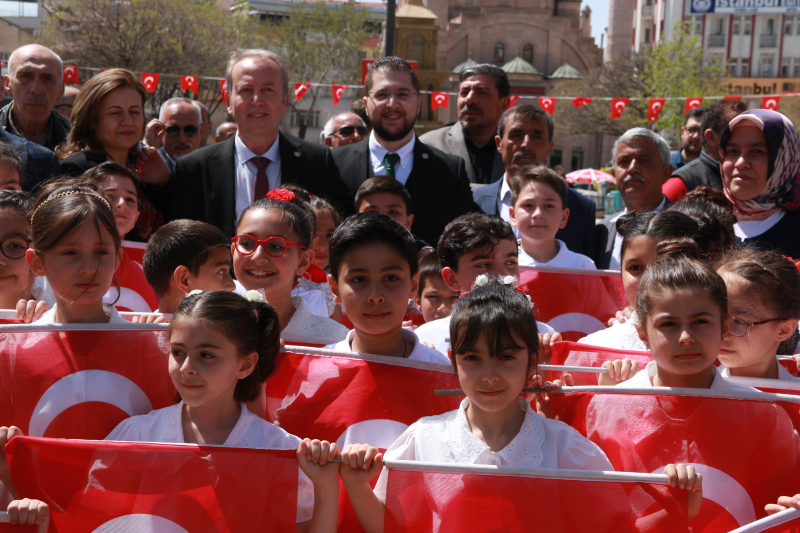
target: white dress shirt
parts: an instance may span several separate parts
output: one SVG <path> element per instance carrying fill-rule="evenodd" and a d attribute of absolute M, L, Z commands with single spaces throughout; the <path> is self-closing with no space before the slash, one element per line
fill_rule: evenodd
<path fill-rule="evenodd" d="M 255 157 L 265 157 L 270 160 L 266 172 L 269 183 L 269 191 L 279 187 L 281 183 L 281 166 L 279 146 L 280 133 L 271 146 L 264 154 L 255 154 L 245 145 L 237 132 L 235 136 L 234 164 L 235 170 L 235 207 L 237 221 L 243 210 L 253 203 L 253 197 L 255 190 L 255 181 L 257 170 L 256 164 L 249 160 Z"/>
<path fill-rule="evenodd" d="M 418 337 L 414 332 L 407 329 L 402 329 L 401 332 L 404 340 L 413 342 L 414 347 L 406 359 L 416 361 L 422 361 L 436 363 L 446 365 L 452 364 L 447 356 L 434 349 L 429 348 L 420 342 Z M 353 352 L 351 344 L 356 330 L 350 330 L 345 339 L 337 343 L 326 346 L 324 348 L 344 352 Z"/>
<path fill-rule="evenodd" d="M 526 252 L 522 247 L 521 242 L 519 244 L 519 251 L 518 262 L 520 266 L 563 268 L 578 269 L 596 270 L 596 266 L 591 258 L 586 256 L 569 250 L 564 242 L 558 239 L 555 239 L 558 250 L 557 254 L 550 261 L 544 262 L 538 262 Z"/>
<path fill-rule="evenodd" d="M 621 266 L 621 248 L 623 237 L 618 233 L 616 232 L 614 246 L 608 268 L 611 270 L 619 270 Z M 622 216 L 628 214 L 628 209 L 626 208 L 611 219 L 612 224 L 616 224 L 616 221 Z M 663 197 L 661 202 L 654 211 L 659 212 L 663 211 L 666 207 L 666 197 Z"/>
<path fill-rule="evenodd" d="M 506 178 L 506 174 L 504 173 L 501 179 L 502 183 L 497 202 L 497 207 L 499 215 L 502 219 L 511 225 L 517 240 L 519 240 L 520 236 L 518 228 L 511 223 L 510 214 L 512 192 Z"/>
<path fill-rule="evenodd" d="M 413 154 L 416 137 L 412 132 L 411 140 L 395 152 L 400 157 L 400 161 L 394 171 L 395 179 L 405 186 L 413 167 L 414 152 Z M 385 175 L 384 159 L 388 151 L 376 140 L 374 131 L 370 134 L 368 143 L 370 154 L 370 159 L 375 177 Z"/>

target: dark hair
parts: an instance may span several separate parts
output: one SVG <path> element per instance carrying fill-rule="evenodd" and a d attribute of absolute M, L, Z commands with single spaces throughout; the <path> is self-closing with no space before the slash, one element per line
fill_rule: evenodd
<path fill-rule="evenodd" d="M 448 224 L 438 242 L 437 252 L 443 265 L 455 271 L 458 269 L 458 259 L 473 250 L 494 247 L 502 240 L 508 239 L 516 242 L 515 235 L 511 226 L 500 217 L 487 215 L 482 213 L 468 213 L 455 219 Z"/>
<path fill-rule="evenodd" d="M 510 83 L 506 72 L 501 68 L 495 65 L 489 64 L 480 64 L 463 69 L 459 74 L 459 82 L 462 82 L 469 78 L 476 76 L 488 76 L 494 78 L 497 91 L 500 98 L 506 97 L 510 95 L 511 89 Z"/>
<path fill-rule="evenodd" d="M 701 120 L 701 128 L 703 132 L 701 139 L 702 146 L 705 147 L 707 143 L 704 132 L 709 129 L 721 135 L 727 126 L 729 121 L 726 116 L 728 110 L 736 111 L 740 113 L 747 110 L 747 104 L 740 100 L 725 100 L 716 102 L 707 108 L 704 113 Z"/>
<path fill-rule="evenodd" d="M 16 211 L 20 217 L 24 219 L 27 225 L 34 204 L 32 196 L 27 191 L 7 190 L 0 190 L 0 209 L 12 209 Z"/>
<path fill-rule="evenodd" d="M 370 65 L 365 78 L 365 93 L 368 95 L 372 87 L 372 79 L 375 73 L 384 75 L 396 73 L 405 73 L 410 75 L 412 85 L 415 91 L 419 93 L 420 88 L 418 76 L 411 65 L 405 60 L 395 56 L 387 56 L 379 59 Z"/>
<path fill-rule="evenodd" d="M 411 198 L 406 188 L 396 179 L 385 176 L 377 176 L 366 180 L 361 184 L 355 196 L 355 209 L 358 213 L 361 204 L 364 200 L 366 196 L 377 193 L 388 193 L 396 196 L 403 200 L 407 214 L 412 214 L 411 202 Z"/>
<path fill-rule="evenodd" d="M 311 229 L 312 239 L 316 232 L 316 214 L 311 204 L 312 195 L 305 188 L 293 183 L 286 183 L 279 187 L 292 192 L 296 195 L 290 202 L 302 208 L 308 217 L 311 224 Z"/>
<path fill-rule="evenodd" d="M 237 231 L 247 213 L 252 210 L 257 209 L 262 209 L 266 210 L 275 209 L 281 211 L 281 215 L 282 221 L 288 224 L 291 231 L 297 235 L 299 239 L 299 243 L 307 248 L 310 246 L 313 237 L 312 228 L 312 222 L 309 218 L 307 210 L 294 203 L 266 198 L 261 198 L 246 208 L 241 214 L 236 224 Z"/>
<path fill-rule="evenodd" d="M 211 291 L 191 295 L 182 300 L 172 318 L 168 331 L 170 338 L 177 323 L 188 319 L 201 322 L 204 326 L 215 328 L 237 347 L 240 356 L 245 356 L 253 352 L 258 353 L 258 360 L 252 373 L 237 382 L 234 392 L 234 400 L 241 402 L 248 402 L 257 399 L 261 393 L 265 381 L 275 368 L 277 356 L 280 349 L 280 326 L 277 314 L 271 306 L 262 302 L 251 302 L 239 294 L 227 291 Z"/>
<path fill-rule="evenodd" d="M 198 275 L 200 268 L 207 262 L 212 251 L 218 247 L 230 248 L 230 240 L 216 226 L 200 221 L 182 219 L 170 222 L 158 229 L 148 241 L 143 258 L 143 268 L 145 277 L 160 298 L 168 292 L 172 275 L 178 266 L 185 266 L 194 276 Z"/>
<path fill-rule="evenodd" d="M 566 181 L 562 178 L 553 170 L 543 165 L 525 165 L 514 173 L 511 180 L 511 205 L 515 206 L 518 199 L 524 188 L 529 184 L 535 182 L 540 182 L 546 184 L 556 192 L 560 199 L 562 204 L 562 210 L 567 208 L 567 199 L 568 189 Z"/>
<path fill-rule="evenodd" d="M 658 244 L 656 251 L 656 259 L 647 269 L 641 278 L 636 295 L 636 310 L 640 325 L 644 326 L 646 319 L 656 302 L 662 297 L 675 291 L 688 289 L 707 294 L 720 309 L 722 322 L 727 319 L 727 290 L 724 282 L 708 263 L 700 259 L 701 251 L 697 244 L 690 238 L 681 238 L 664 241 Z"/>
<path fill-rule="evenodd" d="M 16 172 L 20 181 L 20 186 L 24 185 L 24 170 L 22 162 L 16 150 L 10 145 L 4 142 L 0 141 L 0 166 L 5 166 L 10 170 Z"/>
<path fill-rule="evenodd" d="M 122 176 L 132 181 L 137 192 L 137 205 L 140 212 L 142 208 L 139 196 L 141 184 L 140 179 L 136 174 L 127 168 L 113 161 L 106 161 L 85 171 L 80 177 L 80 179 L 89 181 L 95 184 L 100 188 L 103 180 L 110 176 Z"/>
<path fill-rule="evenodd" d="M 347 253 L 362 245 L 385 244 L 394 250 L 408 262 L 410 270 L 412 276 L 417 273 L 419 268 L 416 243 L 412 234 L 403 226 L 387 216 L 376 213 L 360 213 L 347 218 L 336 230 L 330 242 L 329 261 L 329 267 L 331 275 L 338 279 L 342 261 Z"/>
<path fill-rule="evenodd" d="M 634 238 L 642 236 L 663 240 L 683 238 L 688 238 L 693 240 L 702 251 L 707 252 L 710 243 L 719 237 L 718 230 L 719 226 L 710 215 L 701 216 L 699 221 L 690 216 L 675 210 L 667 210 L 662 212 L 632 212 L 619 218 L 616 223 L 618 233 L 623 236 L 621 247 L 620 258 L 624 257 L 625 251 Z"/>
<path fill-rule="evenodd" d="M 720 248 L 713 251 L 716 258 L 737 246 L 734 230 L 735 217 L 732 213 L 732 205 L 719 190 L 719 194 L 731 210 L 724 208 L 719 201 L 713 200 L 702 192 L 698 193 L 693 190 L 677 203 L 670 206 L 668 210 L 683 213 L 691 217 L 701 224 L 708 224 L 709 233 L 717 236 L 708 242 L 708 253 L 712 252 L 711 248 Z M 699 187 L 701 188 L 716 191 L 708 187 Z"/>
<path fill-rule="evenodd" d="M 351 104 L 351 112 L 359 116 L 364 122 L 367 128 L 371 128 L 371 122 L 368 115 L 364 104 L 362 99 L 355 99 Z"/>
<path fill-rule="evenodd" d="M 330 202 L 318 196 L 312 196 L 310 203 L 311 207 L 315 212 L 315 219 L 317 211 L 324 211 L 330 214 L 333 219 L 336 226 L 340 225 L 342 221 L 342 215 Z"/>
<path fill-rule="evenodd" d="M 691 109 L 685 116 L 685 118 L 688 122 L 688 119 L 692 118 L 696 118 L 700 119 L 703 115 L 705 111 L 705 108 L 699 107 Z"/>
<path fill-rule="evenodd" d="M 498 125 L 497 135 L 502 138 L 505 128 L 506 121 L 512 116 L 518 116 L 525 117 L 531 120 L 539 121 L 544 120 L 547 124 L 549 136 L 548 141 L 552 141 L 554 133 L 554 124 L 552 118 L 543 109 L 532 104 L 522 104 L 517 106 L 509 107 L 501 116 Z"/>
<path fill-rule="evenodd" d="M 422 259 L 419 264 L 420 278 L 418 292 L 418 296 L 421 296 L 428 280 L 434 278 L 443 279 L 441 273 L 443 266 L 439 258 L 438 253 L 434 251 Z"/>
<path fill-rule="evenodd" d="M 528 369 L 533 365 L 535 370 L 538 365 L 539 343 L 537 323 L 529 302 L 525 295 L 503 285 L 495 280 L 484 286 L 475 288 L 461 298 L 453 307 L 450 320 L 451 361 L 455 369 L 457 355 L 473 348 L 483 334 L 492 356 L 497 357 L 505 350 L 510 348 L 516 350 L 527 348 L 529 356 Z"/>

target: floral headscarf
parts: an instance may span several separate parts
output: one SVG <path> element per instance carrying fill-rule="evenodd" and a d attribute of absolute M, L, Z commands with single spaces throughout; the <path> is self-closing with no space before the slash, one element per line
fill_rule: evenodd
<path fill-rule="evenodd" d="M 764 188 L 756 198 L 744 201 L 735 199 L 726 185 L 723 192 L 732 203 L 738 220 L 757 220 L 764 219 L 782 208 L 791 211 L 800 211 L 800 138 L 792 122 L 781 113 L 762 109 L 748 110 L 734 118 L 723 132 L 720 144 L 720 158 L 724 158 L 724 151 L 730 139 L 732 130 L 739 126 L 746 125 L 755 126 L 762 130 L 768 147 L 769 155 L 768 176 Z"/>

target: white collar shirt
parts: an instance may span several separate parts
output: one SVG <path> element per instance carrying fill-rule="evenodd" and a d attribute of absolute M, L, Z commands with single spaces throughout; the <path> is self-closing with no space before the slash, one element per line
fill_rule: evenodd
<path fill-rule="evenodd" d="M 255 157 L 265 157 L 271 161 L 265 170 L 269 183 L 269 191 L 279 187 L 281 183 L 281 166 L 279 146 L 280 133 L 271 146 L 264 154 L 257 154 L 251 151 L 244 143 L 237 132 L 235 136 L 234 166 L 235 170 L 235 207 L 237 220 L 246 207 L 253 203 L 253 198 L 255 190 L 255 181 L 257 170 L 256 164 L 250 160 Z"/>
<path fill-rule="evenodd" d="M 395 179 L 405 186 L 413 167 L 414 151 L 416 137 L 413 133 L 410 141 L 404 145 L 394 153 L 400 156 L 400 162 L 395 170 Z M 377 176 L 385 175 L 384 157 L 390 152 L 378 142 L 374 131 L 370 134 L 368 143 L 370 154 L 370 159 L 374 175 Z"/>
<path fill-rule="evenodd" d="M 499 216 L 505 221 L 511 225 L 517 240 L 519 240 L 520 236 L 518 229 L 511 222 L 509 211 L 511 207 L 511 198 L 512 192 L 506 178 L 506 173 L 504 173 L 501 179 L 502 183 L 497 201 L 497 207 Z"/>

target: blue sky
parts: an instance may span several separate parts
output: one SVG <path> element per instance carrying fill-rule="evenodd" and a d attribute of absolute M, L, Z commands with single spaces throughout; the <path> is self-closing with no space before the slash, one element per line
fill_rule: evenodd
<path fill-rule="evenodd" d="M 608 24 L 609 4 L 609 0 L 583 0 L 582 7 L 588 5 L 592 11 L 591 23 L 592 25 L 592 35 L 595 39 L 596 44 L 600 46 L 600 36 L 605 30 Z"/>

